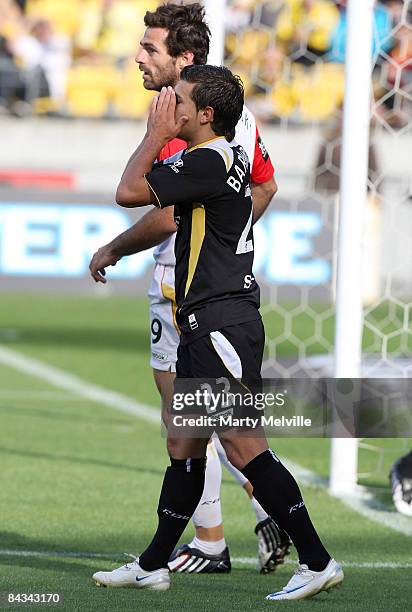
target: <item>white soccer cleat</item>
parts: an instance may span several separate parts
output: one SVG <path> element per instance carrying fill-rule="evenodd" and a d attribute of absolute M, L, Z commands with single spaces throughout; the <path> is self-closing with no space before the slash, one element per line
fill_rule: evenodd
<path fill-rule="evenodd" d="M 163 591 L 169 589 L 170 585 L 169 569 L 163 568 L 149 572 L 141 568 L 138 561 L 138 558 L 132 555 L 128 555 L 135 560 L 122 566 L 112 571 L 102 571 L 94 573 L 92 578 L 98 586 L 124 588 L 146 588 L 154 590 Z"/>
<path fill-rule="evenodd" d="M 300 565 L 286 586 L 280 591 L 268 595 L 266 599 L 271 601 L 284 600 L 297 600 L 310 598 L 322 591 L 329 591 L 333 588 L 338 586 L 342 583 L 344 576 L 341 565 L 332 558 L 323 572 L 316 572 L 309 569 L 307 565 Z"/>

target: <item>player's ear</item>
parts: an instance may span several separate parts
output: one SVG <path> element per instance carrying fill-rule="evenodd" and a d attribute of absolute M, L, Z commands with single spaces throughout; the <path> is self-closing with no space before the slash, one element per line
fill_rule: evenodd
<path fill-rule="evenodd" d="M 192 65 L 194 61 L 194 53 L 190 51 L 186 51 L 184 52 L 178 56 L 177 61 L 177 66 L 179 70 L 183 70 L 184 67 Z"/>
<path fill-rule="evenodd" d="M 201 115 L 200 119 L 202 124 L 212 123 L 214 120 L 214 110 L 212 107 L 208 106 L 206 108 L 201 111 Z"/>

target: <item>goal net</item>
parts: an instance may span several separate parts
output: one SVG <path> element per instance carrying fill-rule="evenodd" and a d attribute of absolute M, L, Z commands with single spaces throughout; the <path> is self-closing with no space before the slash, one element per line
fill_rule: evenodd
<path fill-rule="evenodd" d="M 256 225 L 256 271 L 262 286 L 262 309 L 267 335 L 263 375 L 290 377 L 331 377 L 334 371 L 337 247 L 342 134 L 342 112 L 345 88 L 345 39 L 348 26 L 346 3 L 323 0 L 227 0 L 225 10 L 225 64 L 241 76 L 244 81 L 248 105 L 256 116 L 276 167 L 279 192 L 262 222 Z M 412 376 L 412 240 L 412 167 L 410 163 L 412 110 L 412 1 L 375 2 L 374 17 L 371 122 L 369 149 L 368 191 L 364 214 L 360 203 L 359 215 L 365 214 L 363 242 L 362 286 L 363 320 L 361 372 L 362 377 L 388 378 L 388 384 L 396 385 L 396 379 Z M 357 483 L 379 489 L 387 486 L 389 469 L 392 462 L 410 447 L 410 441 L 403 439 L 359 439 Z M 353 134 L 352 147 L 356 150 L 358 134 Z"/>

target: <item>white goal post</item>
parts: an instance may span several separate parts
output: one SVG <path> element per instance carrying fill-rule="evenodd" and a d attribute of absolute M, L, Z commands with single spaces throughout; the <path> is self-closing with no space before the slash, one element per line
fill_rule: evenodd
<path fill-rule="evenodd" d="M 224 57 L 225 31 L 225 13 L 227 0 L 205 0 L 204 3 L 206 11 L 207 19 L 212 35 L 211 40 L 210 50 L 208 58 L 208 63 L 214 65 L 223 65 Z"/>
<path fill-rule="evenodd" d="M 362 256 L 367 193 L 368 166 L 373 64 L 372 52 L 374 0 L 349 0 L 347 8 L 347 29 L 345 75 L 345 91 L 343 121 L 342 160 L 340 184 L 337 267 L 335 342 L 334 353 L 335 357 L 334 378 L 361 378 L 363 313 L 363 292 L 362 285 L 363 275 Z M 334 495 L 355 491 L 357 480 L 358 440 L 351 438 L 333 438 L 331 442 L 330 475 L 330 490 Z"/>
<path fill-rule="evenodd" d="M 348 0 L 347 11 L 347 46 L 346 50 L 344 116 L 342 150 L 342 161 L 340 183 L 336 302 L 335 342 L 334 351 L 334 378 L 361 378 L 362 339 L 363 319 L 362 260 L 364 221 L 366 210 L 370 121 L 371 107 L 373 58 L 372 53 L 374 10 L 375 0 Z M 338 437 L 331 440 L 330 473 L 330 492 L 337 495 L 356 490 L 357 476 L 358 440 Z M 208 62 L 214 64 L 224 64 L 225 12 L 228 0 L 204 0 L 208 20 L 212 33 L 212 42 Z"/>

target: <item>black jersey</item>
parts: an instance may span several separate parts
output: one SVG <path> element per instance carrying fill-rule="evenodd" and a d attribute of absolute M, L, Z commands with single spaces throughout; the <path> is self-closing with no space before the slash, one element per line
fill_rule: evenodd
<path fill-rule="evenodd" d="M 178 307 L 177 321 L 183 335 L 181 340 L 182 344 L 219 328 L 248 321 L 259 319 L 259 289 L 252 271 L 254 250 L 253 235 L 253 211 L 250 184 L 250 167 L 248 158 L 242 147 L 233 142 L 229 144 L 224 137 L 219 137 L 180 153 L 155 166 L 145 177 L 160 207 L 175 205 L 175 219 L 178 227 L 175 246 L 176 264 L 176 299 Z"/>

